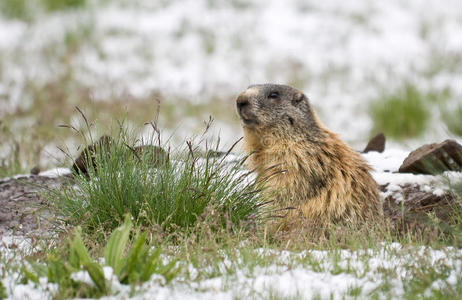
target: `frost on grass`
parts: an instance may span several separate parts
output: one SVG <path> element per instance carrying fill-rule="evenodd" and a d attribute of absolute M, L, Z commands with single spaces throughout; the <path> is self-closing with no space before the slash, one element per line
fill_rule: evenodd
<path fill-rule="evenodd" d="M 398 173 L 399 168 L 405 158 L 409 155 L 409 151 L 405 151 L 397 149 L 387 149 L 382 153 L 374 152 L 370 152 L 362 155 L 373 169 L 372 174 L 377 183 L 386 188 L 381 193 L 382 200 L 391 195 L 394 199 L 403 200 L 401 193 L 404 185 L 410 185 L 417 186 L 419 190 L 429 193 L 430 191 L 436 196 L 441 196 L 451 192 L 451 183 L 462 182 L 462 172 L 448 171 L 440 175 L 428 175 L 405 173 Z"/>
<path fill-rule="evenodd" d="M 385 242 L 379 243 L 375 247 L 361 250 L 309 250 L 298 252 L 271 250 L 267 248 L 247 249 L 218 250 L 213 260 L 204 264 L 183 259 L 175 263 L 182 267 L 170 282 L 158 274 L 154 274 L 146 281 L 133 288 L 129 285 L 121 283 L 113 269 L 104 265 L 105 259 L 94 260 L 101 266 L 107 289 L 107 299 L 148 299 L 155 295 L 157 299 L 219 299 L 287 297 L 333 299 L 356 298 L 379 298 L 434 297 L 442 294 L 445 299 L 461 293 L 462 279 L 462 250 L 450 247 L 434 248 Z M 23 259 L 17 249 L 26 249 L 30 253 L 28 240 L 2 236 L 0 263 L 8 262 L 7 268 L 0 269 L 0 279 L 10 299 L 52 299 L 60 288 L 54 283 L 48 282 L 44 276 L 35 283 L 22 283 L 19 268 Z M 396 150 L 388 150 L 381 154 L 371 152 L 363 155 L 375 169 L 374 177 L 380 183 L 389 183 L 388 191 L 398 191 L 400 184 L 415 183 L 438 194 L 444 192 L 443 186 L 438 186 L 438 176 L 403 174 L 394 173 L 408 153 Z M 71 275 L 72 279 L 92 287 L 96 286 L 87 270 L 78 270 Z M 175 261 L 175 246 L 160 258 L 165 263 Z M 231 155 L 224 157 L 230 167 L 240 161 L 239 157 Z M 453 172 L 444 175 L 451 179 L 460 179 L 460 174 Z M 206 160 L 200 159 L 196 162 L 199 170 L 206 165 Z M 43 174 L 52 176 L 65 170 L 54 170 Z M 241 171 L 236 170 L 234 176 L 242 176 Z M 150 183 L 155 173 L 149 173 Z M 229 172 L 226 167 L 220 171 Z"/>
<path fill-rule="evenodd" d="M 240 254 L 232 258 L 225 253 L 219 253 L 215 265 L 197 267 L 187 262 L 182 262 L 186 269 L 168 284 L 159 275 L 153 275 L 150 280 L 136 287 L 134 293 L 130 287 L 119 283 L 111 268 L 104 267 L 104 275 L 110 291 L 108 299 L 147 299 L 153 295 L 158 299 L 209 299 L 266 298 L 276 295 L 280 297 L 297 297 L 308 299 L 318 296 L 322 299 L 341 299 L 358 297 L 401 298 L 411 294 L 430 297 L 436 293 L 445 292 L 449 295 L 456 295 L 458 286 L 462 283 L 462 251 L 450 247 L 437 250 L 425 247 L 403 247 L 397 243 L 380 245 L 375 249 L 359 250 L 355 251 L 345 250 L 322 251 L 318 250 L 311 250 L 296 252 L 262 249 L 253 250 L 253 261 Z M 2 280 L 10 299 L 43 299 L 52 298 L 57 289 L 56 285 L 47 282 L 45 278 L 40 279 L 38 284 L 19 284 L 17 274 L 9 273 Z M 85 282 L 90 285 L 94 284 L 87 272 L 81 271 L 71 275 L 75 280 Z"/>
<path fill-rule="evenodd" d="M 399 89 L 402 82 L 408 82 L 424 92 L 450 89 L 452 103 L 462 96 L 460 71 L 462 42 L 459 36 L 462 29 L 462 3 L 456 0 L 445 1 L 432 0 L 423 5 L 418 1 L 401 1 L 373 2 L 366 0 L 344 3 L 336 1 L 260 0 L 245 5 L 238 1 L 205 1 L 185 0 L 154 2 L 148 0 L 136 1 L 113 0 L 109 2 L 99 2 L 92 9 L 47 15 L 34 21 L 33 26 L 0 17 L 0 60 L 5 71 L 0 78 L 0 97 L 6 99 L 5 110 L 10 113 L 19 107 L 28 107 L 35 97 L 26 88 L 31 82 L 39 87 L 54 82 L 64 74 L 69 74 L 73 85 L 79 85 L 91 91 L 92 100 L 107 101 L 114 99 L 142 99 L 159 93 L 176 101 L 178 97 L 196 103 L 203 102 L 228 101 L 249 84 L 261 82 L 278 82 L 291 84 L 307 92 L 329 127 L 351 142 L 365 142 L 371 123 L 367 110 L 368 105 L 384 92 Z M 444 126 L 431 126 L 439 123 L 436 115 L 428 129 L 427 137 L 437 137 L 446 132 Z M 237 132 L 229 130 L 231 140 L 236 138 Z"/>

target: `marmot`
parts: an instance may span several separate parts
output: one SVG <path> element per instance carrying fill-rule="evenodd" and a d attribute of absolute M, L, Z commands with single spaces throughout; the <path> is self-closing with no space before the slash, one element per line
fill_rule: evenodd
<path fill-rule="evenodd" d="M 350 148 L 320 122 L 307 97 L 301 91 L 286 85 L 262 84 L 251 86 L 237 97 L 236 102 L 244 133 L 244 149 L 250 153 L 249 162 L 251 168 L 257 170 L 258 175 L 273 173 L 265 183 L 268 189 L 275 193 L 278 208 L 289 206 L 295 208 L 288 216 L 297 216 L 317 222 L 358 221 L 382 216 L 382 207 L 377 184 L 370 174 L 371 167 L 361 158 L 360 154 Z"/>

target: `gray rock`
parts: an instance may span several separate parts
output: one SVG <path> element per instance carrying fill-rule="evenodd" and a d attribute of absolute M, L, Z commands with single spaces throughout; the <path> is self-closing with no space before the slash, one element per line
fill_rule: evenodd
<path fill-rule="evenodd" d="M 400 167 L 399 170 L 400 173 L 429 174 L 439 174 L 445 171 L 462 171 L 462 146 L 453 140 L 447 140 L 441 143 L 426 144 L 411 152 Z"/>
<path fill-rule="evenodd" d="M 379 133 L 370 140 L 366 147 L 363 151 L 363 153 L 367 153 L 371 151 L 375 151 L 381 153 L 383 152 L 385 148 L 385 144 L 386 140 L 385 136 L 383 133 Z"/>

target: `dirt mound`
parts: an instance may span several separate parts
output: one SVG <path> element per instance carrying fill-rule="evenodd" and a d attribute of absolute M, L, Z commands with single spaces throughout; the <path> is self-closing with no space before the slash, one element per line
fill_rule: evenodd
<path fill-rule="evenodd" d="M 58 188 L 63 184 L 70 181 L 72 177 L 66 176 L 55 177 L 39 176 L 25 176 L 22 177 L 0 180 L 0 237 L 11 234 L 20 235 L 41 234 L 46 231 L 49 230 L 55 217 L 48 208 L 48 204 L 40 195 L 46 189 L 54 189 Z"/>

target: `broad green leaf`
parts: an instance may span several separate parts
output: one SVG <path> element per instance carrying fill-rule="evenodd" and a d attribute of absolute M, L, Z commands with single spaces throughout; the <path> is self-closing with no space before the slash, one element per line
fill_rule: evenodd
<path fill-rule="evenodd" d="M 80 269 L 80 260 L 78 255 L 76 251 L 72 246 L 71 248 L 72 241 L 69 242 L 70 249 L 69 258 L 69 262 L 72 268 L 73 267 L 75 269 Z"/>
<path fill-rule="evenodd" d="M 39 279 L 37 275 L 30 271 L 23 265 L 21 269 L 21 273 L 26 277 L 26 279 L 31 281 L 35 283 L 38 283 L 39 281 Z"/>
<path fill-rule="evenodd" d="M 84 269 L 88 272 L 91 278 L 95 284 L 101 292 L 106 293 L 106 284 L 103 270 L 101 266 L 97 263 L 93 262 L 88 262 L 83 265 Z"/>
<path fill-rule="evenodd" d="M 114 272 L 118 275 L 120 274 L 119 278 L 121 282 L 125 282 L 129 278 L 129 283 L 133 283 L 133 280 L 139 280 L 134 278 L 140 276 L 134 276 L 133 273 L 139 273 L 140 264 L 141 265 L 145 264 L 142 260 L 147 254 L 147 246 L 145 245 L 146 239 L 146 233 L 144 232 L 137 236 L 134 241 L 129 251 L 124 259 L 122 264 L 120 264 L 121 268 L 118 272 Z"/>
<path fill-rule="evenodd" d="M 85 246 L 81 237 L 81 228 L 77 227 L 74 238 L 70 244 L 70 249 L 71 253 L 74 252 L 74 255 L 78 257 L 79 264 L 83 265 L 83 267 L 89 274 L 91 278 L 100 291 L 106 294 L 106 285 L 103 271 L 101 267 L 98 263 L 93 262 L 90 256 L 86 247 Z M 73 259 L 75 260 L 75 256 Z"/>
<path fill-rule="evenodd" d="M 5 299 L 7 298 L 6 289 L 3 284 L 1 280 L 0 283 L 0 299 Z"/>
<path fill-rule="evenodd" d="M 126 214 L 123 225 L 119 227 L 112 233 L 106 246 L 104 252 L 105 259 L 105 263 L 113 268 L 116 275 L 118 275 L 122 267 L 122 256 L 127 244 L 132 226 L 132 223 L 130 219 L 130 215 Z"/>
<path fill-rule="evenodd" d="M 159 273 L 158 266 L 159 259 L 160 255 L 160 248 L 156 248 L 153 252 L 152 254 L 147 257 L 145 262 L 143 265 L 141 276 L 140 278 L 142 282 L 149 280 L 150 277 L 155 273 Z"/>
<path fill-rule="evenodd" d="M 57 258 L 53 256 L 49 256 L 48 259 L 48 280 L 51 282 L 57 283 L 61 282 L 64 278 L 68 278 L 70 276 L 71 270 L 70 270 L 66 267 L 65 263 L 61 261 Z"/>
<path fill-rule="evenodd" d="M 79 264 L 77 265 L 84 265 L 89 263 L 92 262 L 91 258 L 85 246 L 81 237 L 81 227 L 76 227 L 74 239 L 70 242 L 70 247 L 71 255 L 73 251 L 74 253 L 78 258 Z M 71 259 L 73 259 L 75 264 L 75 257 Z"/>
<path fill-rule="evenodd" d="M 180 268 L 176 266 L 177 264 L 177 260 L 171 260 L 167 265 L 163 266 L 162 267 L 158 272 L 160 274 L 165 278 L 166 282 L 167 283 L 171 281 L 172 279 L 176 277 L 180 270 Z"/>

